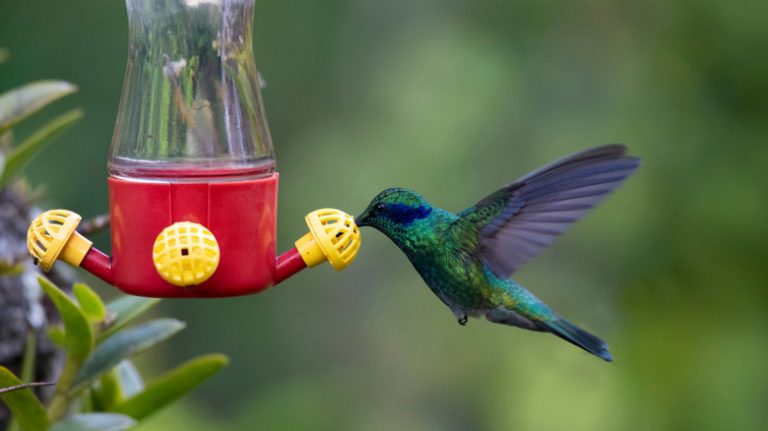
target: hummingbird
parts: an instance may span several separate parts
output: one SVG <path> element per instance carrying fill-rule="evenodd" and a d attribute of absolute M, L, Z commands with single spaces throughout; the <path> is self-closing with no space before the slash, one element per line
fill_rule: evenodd
<path fill-rule="evenodd" d="M 607 343 L 562 317 L 511 277 L 525 263 L 538 254 L 617 187 L 640 166 L 640 159 L 626 155 L 626 146 L 610 144 L 581 151 L 544 166 L 497 190 L 470 207 L 456 214 L 432 205 L 417 192 L 403 188 L 390 188 L 379 193 L 356 219 L 357 226 L 370 226 L 384 234 L 402 250 L 430 289 L 452 312 L 460 325 L 465 325 L 470 317 L 485 317 L 488 321 L 540 332 L 549 332 L 609 362 L 613 361 Z"/>

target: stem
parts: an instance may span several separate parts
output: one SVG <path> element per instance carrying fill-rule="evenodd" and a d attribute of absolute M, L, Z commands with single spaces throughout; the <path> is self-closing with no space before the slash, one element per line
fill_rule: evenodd
<path fill-rule="evenodd" d="M 30 328 L 27 333 L 25 351 L 22 364 L 21 375 L 21 381 L 30 381 L 34 380 L 35 368 L 35 361 L 37 342 L 37 337 L 34 329 Z M 8 431 L 20 431 L 20 426 L 15 417 L 11 422 L 7 430 Z M 46 384 L 33 384 L 28 387 L 43 386 Z"/>
<path fill-rule="evenodd" d="M 0 388 L 0 394 L 2 394 L 19 390 L 34 388 L 36 387 L 51 386 L 55 384 L 54 382 L 33 382 L 29 383 L 23 384 L 13 386 Z"/>
<path fill-rule="evenodd" d="M 76 360 L 68 355 L 59 379 L 54 396 L 48 408 L 48 415 L 50 423 L 54 423 L 59 419 L 65 415 L 68 409 L 71 398 L 70 390 L 76 376 L 82 364 L 82 360 Z"/>
<path fill-rule="evenodd" d="M 37 341 L 37 335 L 34 329 L 30 329 L 27 333 L 25 352 L 22 365 L 21 376 L 22 381 L 29 381 L 33 380 L 34 376 Z"/>
<path fill-rule="evenodd" d="M 87 220 L 84 220 L 78 225 L 77 230 L 80 234 L 85 235 L 91 235 L 97 233 L 102 230 L 110 226 L 110 214 L 103 214 Z"/>

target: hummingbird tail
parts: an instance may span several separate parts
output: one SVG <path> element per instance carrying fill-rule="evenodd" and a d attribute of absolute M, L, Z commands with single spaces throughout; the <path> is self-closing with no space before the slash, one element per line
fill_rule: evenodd
<path fill-rule="evenodd" d="M 553 320 L 538 322 L 548 331 L 588 352 L 593 354 L 608 362 L 612 362 L 613 358 L 608 349 L 608 345 L 604 341 L 597 337 L 582 329 L 565 319 L 559 317 Z"/>

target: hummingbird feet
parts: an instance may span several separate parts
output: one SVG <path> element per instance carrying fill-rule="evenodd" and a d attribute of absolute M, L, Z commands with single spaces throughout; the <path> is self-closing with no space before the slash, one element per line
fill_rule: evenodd
<path fill-rule="evenodd" d="M 451 308 L 451 310 L 457 320 L 457 321 L 461 326 L 465 326 L 467 324 L 468 320 L 468 313 L 463 310 L 456 308 Z"/>
<path fill-rule="evenodd" d="M 468 317 L 467 314 L 464 314 L 459 317 L 458 317 L 457 321 L 461 326 L 465 326 L 466 325 L 468 321 Z"/>

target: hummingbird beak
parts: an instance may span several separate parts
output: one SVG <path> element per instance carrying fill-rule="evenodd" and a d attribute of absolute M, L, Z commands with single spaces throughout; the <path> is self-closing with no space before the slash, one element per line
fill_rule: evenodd
<path fill-rule="evenodd" d="M 363 213 L 358 216 L 354 217 L 355 222 L 358 227 L 369 226 L 367 222 L 367 215 L 368 217 L 367 211 L 364 211 Z"/>

